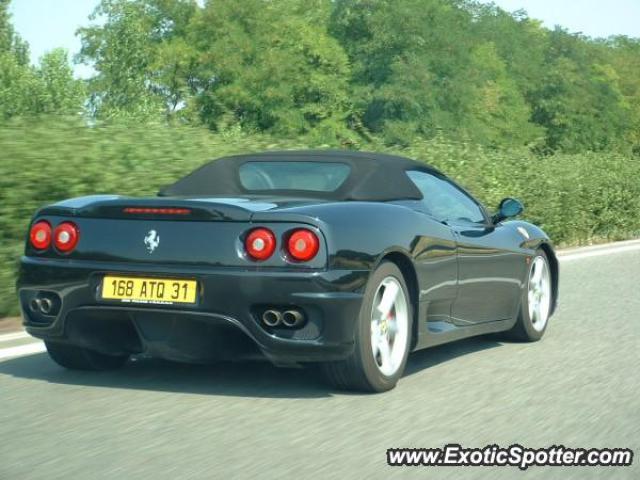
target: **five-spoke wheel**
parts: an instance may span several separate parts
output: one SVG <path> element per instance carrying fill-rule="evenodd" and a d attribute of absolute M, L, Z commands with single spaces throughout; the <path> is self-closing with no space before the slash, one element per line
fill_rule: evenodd
<path fill-rule="evenodd" d="M 407 298 L 398 280 L 392 276 L 388 276 L 380 284 L 374 297 L 373 307 L 371 313 L 371 345 L 373 357 L 378 368 L 386 376 L 394 375 L 403 362 L 409 335 L 409 323 Z"/>
<path fill-rule="evenodd" d="M 401 377 L 405 367 L 410 347 L 413 317 L 413 311 L 408 288 L 402 272 L 394 263 L 383 261 L 372 274 L 365 292 L 359 317 L 356 326 L 354 351 L 345 361 L 324 363 L 324 370 L 330 382 L 338 388 L 376 392 L 380 392 L 392 389 Z"/>
<path fill-rule="evenodd" d="M 553 308 L 553 300 L 552 277 L 548 258 L 543 250 L 539 250 L 530 260 L 529 269 L 521 304 L 519 315 L 513 328 L 508 332 L 510 337 L 524 341 L 537 341 L 542 337 L 547 327 L 549 318 Z"/>
<path fill-rule="evenodd" d="M 543 331 L 546 326 L 551 307 L 551 280 L 549 268 L 546 258 L 542 256 L 536 256 L 532 262 L 529 276 L 528 295 L 528 309 L 529 315 L 533 328 L 538 331 Z"/>

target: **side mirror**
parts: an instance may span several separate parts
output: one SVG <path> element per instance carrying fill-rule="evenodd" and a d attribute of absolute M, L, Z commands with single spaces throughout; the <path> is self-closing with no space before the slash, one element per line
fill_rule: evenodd
<path fill-rule="evenodd" d="M 518 200 L 513 198 L 504 198 L 500 203 L 499 208 L 497 213 L 493 215 L 492 219 L 494 224 L 496 224 L 506 219 L 518 216 L 520 214 L 524 211 L 524 207 L 522 203 Z"/>

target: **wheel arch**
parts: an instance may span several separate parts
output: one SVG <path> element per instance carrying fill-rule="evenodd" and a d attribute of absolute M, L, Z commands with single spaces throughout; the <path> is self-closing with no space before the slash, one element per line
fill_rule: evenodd
<path fill-rule="evenodd" d="M 549 261 L 551 271 L 552 279 L 552 292 L 553 298 L 551 314 L 554 313 L 557 305 L 558 297 L 559 273 L 559 263 L 557 257 L 553 248 L 549 243 L 544 242 L 540 244 L 539 248 L 544 251 Z"/>
<path fill-rule="evenodd" d="M 419 285 L 415 268 L 411 259 L 407 254 L 399 251 L 391 251 L 381 257 L 376 267 L 386 260 L 394 264 L 400 269 L 408 288 L 412 310 L 412 332 L 410 349 L 413 350 L 417 343 L 419 330 Z"/>

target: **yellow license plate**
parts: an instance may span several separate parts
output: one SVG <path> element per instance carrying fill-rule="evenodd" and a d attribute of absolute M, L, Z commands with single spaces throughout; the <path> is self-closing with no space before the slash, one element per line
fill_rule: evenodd
<path fill-rule="evenodd" d="M 112 300 L 119 300 L 123 302 L 164 304 L 183 303 L 192 304 L 196 303 L 197 295 L 197 282 L 193 280 L 163 279 L 153 278 L 123 277 L 108 275 L 104 277 L 101 294 L 103 299 Z"/>

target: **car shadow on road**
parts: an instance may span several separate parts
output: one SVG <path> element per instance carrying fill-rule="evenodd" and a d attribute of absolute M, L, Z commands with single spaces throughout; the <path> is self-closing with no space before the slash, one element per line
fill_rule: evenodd
<path fill-rule="evenodd" d="M 410 356 L 405 369 L 404 377 L 420 373 L 428 369 L 433 368 L 442 363 L 453 361 L 458 358 L 474 354 L 478 354 L 483 351 L 493 349 L 504 345 L 496 336 L 490 335 L 485 335 L 456 341 L 446 344 L 413 352 Z"/>
<path fill-rule="evenodd" d="M 135 358 L 121 370 L 106 372 L 87 372 L 66 370 L 53 363 L 45 352 L 0 362 L 0 375 L 8 375 L 12 377 L 58 384 L 78 385 L 102 388 L 129 389 L 210 395 L 267 398 L 322 398 L 336 394 L 357 395 L 334 390 L 325 383 L 319 368 L 312 366 L 301 368 L 278 368 L 266 362 L 221 363 L 213 365 L 201 365 L 183 364 L 148 358 Z M 500 346 L 500 343 L 488 337 L 461 340 L 461 341 L 416 352 L 409 357 L 405 376 L 415 375 L 444 362 L 456 361 L 457 358 Z"/>

